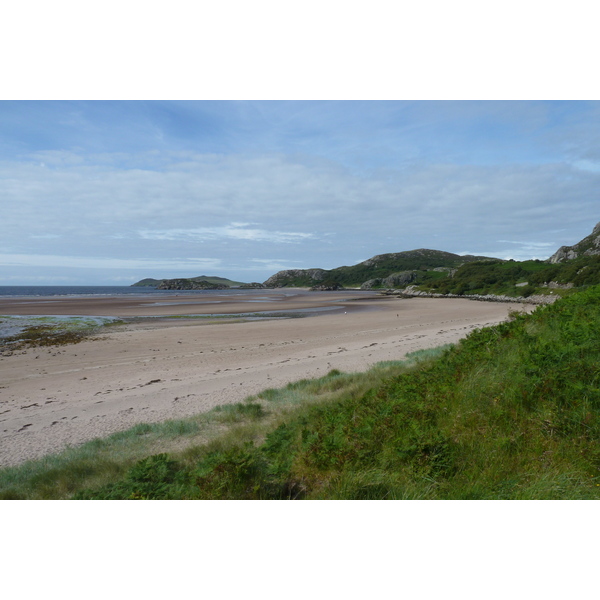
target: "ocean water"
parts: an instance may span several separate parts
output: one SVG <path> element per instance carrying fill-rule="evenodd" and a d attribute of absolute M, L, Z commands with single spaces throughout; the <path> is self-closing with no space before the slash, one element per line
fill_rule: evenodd
<path fill-rule="evenodd" d="M 265 294 L 264 290 L 242 289 L 233 288 L 228 290 L 159 290 L 149 287 L 111 286 L 0 286 L 0 297 L 32 297 L 51 296 L 88 297 L 144 295 L 152 294 L 157 295 L 172 296 L 214 294 L 235 295 L 239 294 L 248 295 L 260 293 Z"/>
<path fill-rule="evenodd" d="M 141 295 L 151 293 L 163 293 L 153 288 L 122 286 L 0 286 L 0 297 L 49 296 L 102 296 Z"/>

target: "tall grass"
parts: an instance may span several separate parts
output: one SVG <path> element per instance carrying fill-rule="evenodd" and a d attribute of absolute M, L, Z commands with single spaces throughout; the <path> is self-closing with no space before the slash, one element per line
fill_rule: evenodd
<path fill-rule="evenodd" d="M 0 499 L 50 499 L 69 498 L 84 488 L 98 488 L 120 479 L 139 461 L 151 455 L 167 453 L 187 464 L 206 454 L 249 442 L 256 443 L 264 441 L 269 431 L 287 419 L 296 417 L 306 405 L 327 402 L 346 396 L 360 396 L 389 377 L 411 368 L 420 360 L 425 360 L 442 352 L 442 348 L 410 354 L 405 361 L 392 361 L 378 364 L 365 373 L 356 374 L 343 373 L 335 370 L 318 379 L 297 381 L 279 389 L 267 389 L 257 396 L 248 397 L 244 402 L 216 407 L 212 411 L 189 418 L 150 424 L 139 424 L 125 431 L 116 433 L 106 438 L 99 438 L 57 454 L 30 461 L 18 466 L 0 469 Z"/>

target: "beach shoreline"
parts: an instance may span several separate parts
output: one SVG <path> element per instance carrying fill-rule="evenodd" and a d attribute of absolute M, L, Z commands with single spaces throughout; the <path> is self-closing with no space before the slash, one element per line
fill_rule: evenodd
<path fill-rule="evenodd" d="M 333 369 L 348 372 L 364 371 L 377 362 L 402 359 L 407 353 L 456 342 L 474 329 L 500 323 L 514 310 L 531 311 L 536 307 L 517 303 L 485 303 L 466 299 L 394 298 L 356 290 L 335 292 L 310 292 L 306 290 L 262 290 L 263 294 L 240 295 L 206 294 L 200 295 L 93 298 L 1 298 L 0 315 L 85 315 L 123 317 L 134 321 L 104 329 L 92 338 L 73 345 L 18 350 L 10 356 L 0 356 L 0 467 L 14 465 L 137 425 L 191 416 L 300 379 L 321 377 Z M 239 317 L 245 313 L 299 311 L 305 318 L 253 320 Z M 195 318 L 204 315 L 233 315 L 229 318 Z"/>

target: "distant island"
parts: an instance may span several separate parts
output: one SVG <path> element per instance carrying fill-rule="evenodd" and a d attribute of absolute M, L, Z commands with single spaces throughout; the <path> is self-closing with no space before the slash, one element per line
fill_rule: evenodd
<path fill-rule="evenodd" d="M 216 290 L 233 288 L 248 289 L 259 289 L 265 286 L 259 282 L 247 283 L 235 281 L 226 278 L 202 275 L 197 277 L 189 278 L 159 279 L 147 278 L 139 281 L 130 287 L 149 287 L 161 290 Z"/>

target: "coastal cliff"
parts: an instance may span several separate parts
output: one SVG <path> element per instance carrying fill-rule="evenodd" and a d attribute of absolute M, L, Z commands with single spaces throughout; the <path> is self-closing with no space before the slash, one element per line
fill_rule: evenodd
<path fill-rule="evenodd" d="M 582 256 L 589 256 L 600 255 L 600 221 L 594 228 L 591 234 L 572 246 L 561 246 L 548 260 L 549 263 L 554 264 L 560 263 L 578 258 Z"/>

